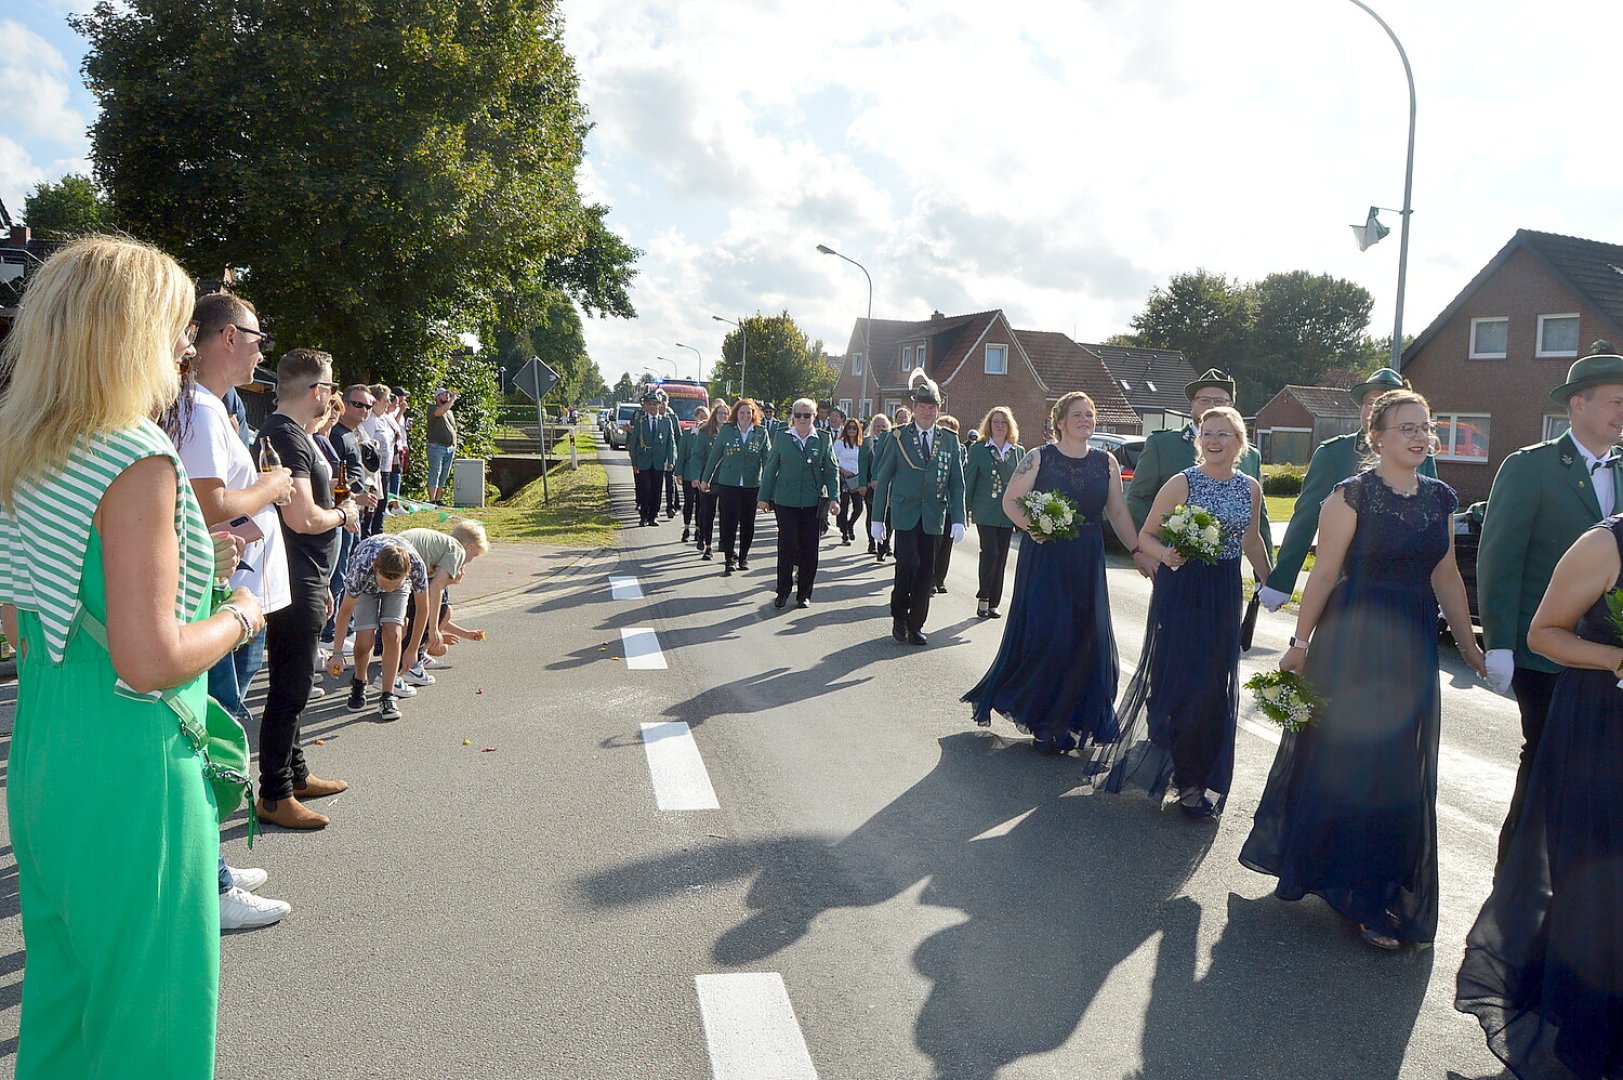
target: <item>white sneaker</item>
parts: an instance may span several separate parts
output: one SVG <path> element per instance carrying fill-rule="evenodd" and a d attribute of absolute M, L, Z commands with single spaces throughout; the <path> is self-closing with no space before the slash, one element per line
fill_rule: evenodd
<path fill-rule="evenodd" d="M 418 662 L 420 663 L 416 666 L 425 670 L 431 670 L 448 669 L 454 666 L 443 658 L 430 656 Z"/>
<path fill-rule="evenodd" d="M 331 658 L 329 651 L 323 648 L 318 648 L 316 656 L 314 671 L 317 673 L 324 673 Z"/>
<path fill-rule="evenodd" d="M 255 928 L 274 924 L 291 912 L 291 905 L 284 901 L 262 897 L 234 886 L 220 896 L 220 925 L 222 930 L 233 930 Z"/>
<path fill-rule="evenodd" d="M 268 880 L 268 874 L 266 870 L 259 868 L 237 868 L 228 866 L 227 870 L 231 877 L 233 886 L 238 889 L 248 892 L 254 892 Z"/>
<path fill-rule="evenodd" d="M 400 677 L 411 686 L 433 686 L 437 681 L 436 677 L 426 672 L 421 664 L 409 669 Z"/>
<path fill-rule="evenodd" d="M 313 684 L 308 699 L 313 700 L 321 698 L 325 696 L 327 692 L 326 688 L 319 684 Z"/>
<path fill-rule="evenodd" d="M 396 697 L 407 698 L 415 696 L 417 692 L 414 687 L 397 678 L 392 691 Z M 369 684 L 371 688 L 381 690 L 381 676 L 374 676 Z"/>

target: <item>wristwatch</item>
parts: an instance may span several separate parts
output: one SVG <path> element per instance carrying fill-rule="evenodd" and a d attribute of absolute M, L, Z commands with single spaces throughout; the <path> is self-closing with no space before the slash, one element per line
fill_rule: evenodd
<path fill-rule="evenodd" d="M 1310 639 L 1303 639 L 1297 638 L 1294 634 L 1290 639 L 1290 647 L 1306 650 L 1310 647 Z"/>

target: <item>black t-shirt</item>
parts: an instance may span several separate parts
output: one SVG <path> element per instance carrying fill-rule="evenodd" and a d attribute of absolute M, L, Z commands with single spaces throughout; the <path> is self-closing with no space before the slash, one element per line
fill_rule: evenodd
<path fill-rule="evenodd" d="M 260 441 L 268 440 L 293 477 L 309 479 L 313 500 L 322 508 L 333 509 L 330 489 L 331 469 L 302 426 L 284 414 L 274 412 L 260 428 Z M 330 579 L 339 526 L 317 534 L 303 534 L 289 528 L 284 519 L 282 529 L 287 555 L 290 588 L 295 599 L 306 599 L 325 591 Z M 256 443 L 254 454 L 257 463 L 259 450 Z"/>
<path fill-rule="evenodd" d="M 344 472 L 349 481 L 348 486 L 352 492 L 359 492 L 365 489 L 366 474 L 361 455 L 358 438 L 355 431 L 340 424 L 336 424 L 330 429 L 329 440 L 344 465 Z"/>

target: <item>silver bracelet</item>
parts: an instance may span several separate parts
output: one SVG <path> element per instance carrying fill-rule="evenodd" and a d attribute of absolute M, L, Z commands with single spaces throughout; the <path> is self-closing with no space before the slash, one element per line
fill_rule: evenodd
<path fill-rule="evenodd" d="M 219 606 L 216 611 L 229 611 L 235 618 L 241 627 L 242 635 L 235 648 L 239 648 L 252 640 L 255 634 L 251 621 L 244 611 L 234 603 L 228 602 Z"/>

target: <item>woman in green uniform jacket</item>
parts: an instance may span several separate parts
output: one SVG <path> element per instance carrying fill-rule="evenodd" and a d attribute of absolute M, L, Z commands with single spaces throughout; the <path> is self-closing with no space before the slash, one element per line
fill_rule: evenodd
<path fill-rule="evenodd" d="M 776 433 L 763 471 L 759 492 L 759 508 L 772 508 L 778 524 L 777 577 L 775 607 L 784 608 L 792 588 L 800 608 L 808 607 L 818 565 L 818 542 L 823 521 L 837 506 L 839 483 L 831 432 L 812 430 L 817 405 L 809 399 L 799 399 L 792 405 L 790 429 Z"/>
<path fill-rule="evenodd" d="M 752 399 L 742 398 L 733 407 L 733 423 L 722 427 L 708 452 L 702 476 L 701 491 L 715 491 L 721 524 L 721 544 L 724 555 L 724 576 L 731 575 L 735 567 L 748 571 L 748 555 L 753 539 L 757 499 L 762 469 L 770 447 L 768 432 L 759 423 L 759 408 Z"/>
<path fill-rule="evenodd" d="M 700 405 L 693 411 L 693 427 L 683 432 L 679 438 L 675 472 L 682 485 L 682 510 L 684 525 L 681 542 L 690 542 L 698 492 L 695 485 L 702 471 L 710 443 L 704 429 L 709 416 L 708 407 Z"/>
<path fill-rule="evenodd" d="M 980 549 L 977 615 L 981 618 L 1000 618 L 999 608 L 1003 592 L 1007 559 L 1014 524 L 1003 511 L 1002 500 L 1009 481 L 1025 452 L 1019 444 L 1019 428 L 1008 407 L 998 406 L 990 410 L 978 428 L 983 437 L 969 448 L 965 465 L 965 490 L 971 518 L 977 529 Z"/>
<path fill-rule="evenodd" d="M 17 700 L 6 793 L 26 954 L 15 1076 L 29 1080 L 81 1077 L 211 1077 L 214 1071 L 219 969 L 218 814 L 202 755 L 177 722 L 178 712 L 205 715 L 207 669 L 257 634 L 265 621 L 253 592 L 240 587 L 215 611 L 210 583 L 220 566 L 188 478 L 171 443 L 151 419 L 177 399 L 179 365 L 194 351 L 194 284 L 167 254 L 130 241 L 91 236 L 58 251 L 34 276 L 0 360 L 10 386 L 0 410 L 8 445 L 0 463 L 0 619 L 19 652 Z"/>
<path fill-rule="evenodd" d="M 709 418 L 702 428 L 695 428 L 699 440 L 693 451 L 692 459 L 697 469 L 692 483 L 698 494 L 698 510 L 695 525 L 695 542 L 703 560 L 709 561 L 713 558 L 712 545 L 716 515 L 716 494 L 709 489 L 703 478 L 709 451 L 719 436 L 721 430 L 729 425 L 732 409 L 723 401 L 717 398 L 711 406 Z"/>
<path fill-rule="evenodd" d="M 893 425 L 888 417 L 881 413 L 871 418 L 867 436 L 859 447 L 858 484 L 865 501 L 870 523 L 873 511 L 874 477 L 878 466 L 877 453 L 890 441 L 886 438 Z M 874 540 L 870 533 L 867 550 L 869 554 L 876 554 L 876 561 L 881 561 L 889 551 L 888 532 L 886 541 L 881 543 Z M 888 526 L 888 512 L 885 520 Z"/>

